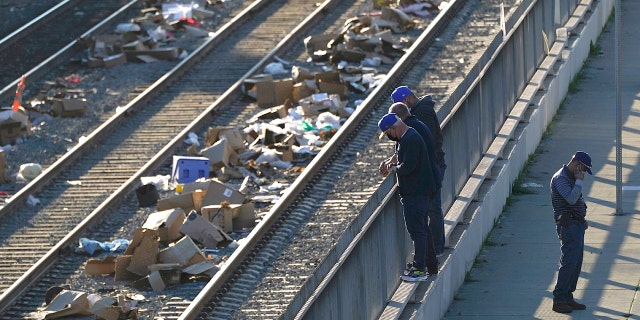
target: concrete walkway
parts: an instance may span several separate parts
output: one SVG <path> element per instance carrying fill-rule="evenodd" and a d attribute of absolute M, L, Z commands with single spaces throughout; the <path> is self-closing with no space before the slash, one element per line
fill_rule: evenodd
<path fill-rule="evenodd" d="M 614 19 L 612 19 L 597 43 L 602 54 L 589 57 L 578 83 L 578 91 L 568 96 L 527 168 L 522 182 L 528 184 L 529 194 L 514 194 L 508 202 L 505 210 L 486 242 L 464 284 L 459 290 L 443 319 L 640 319 L 640 301 L 636 301 L 640 279 L 640 192 L 625 190 L 622 195 L 622 212 L 616 212 L 616 111 Z M 570 160 L 573 153 L 581 149 L 591 154 L 594 176 L 586 176 L 584 195 L 588 205 L 587 216 L 590 226 L 586 233 L 584 262 L 575 299 L 587 305 L 587 309 L 566 314 L 552 312 L 552 296 L 560 253 L 550 202 L 549 181 L 553 173 Z M 640 66 L 640 0 L 622 1 L 621 65 L 622 159 L 622 185 L 626 190 L 640 185 Z"/>

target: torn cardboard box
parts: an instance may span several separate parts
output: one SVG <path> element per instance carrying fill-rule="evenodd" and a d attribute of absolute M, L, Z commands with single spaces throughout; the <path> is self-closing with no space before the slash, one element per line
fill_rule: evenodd
<path fill-rule="evenodd" d="M 206 148 L 201 151 L 203 157 L 208 158 L 210 165 L 210 169 L 216 170 L 224 166 L 231 167 L 235 166 L 239 163 L 239 159 L 237 154 L 231 146 L 231 144 L 225 138 L 217 141 L 211 146 Z"/>
<path fill-rule="evenodd" d="M 91 315 L 90 308 L 90 304 L 87 294 L 83 292 L 67 290 L 63 290 L 57 294 L 53 300 L 49 303 L 42 313 L 45 314 L 44 319 L 53 319 L 60 318 L 72 315 Z"/>
<path fill-rule="evenodd" d="M 92 276 L 106 275 L 110 274 L 115 273 L 116 256 L 109 256 L 102 259 L 90 259 L 86 262 L 85 269 L 86 274 Z"/>
<path fill-rule="evenodd" d="M 213 205 L 202 207 L 202 216 L 215 225 L 219 227 L 224 231 L 228 233 L 235 231 L 238 232 L 248 228 L 253 228 L 255 225 L 255 207 L 253 202 L 247 202 L 249 203 L 237 204 Z"/>
<path fill-rule="evenodd" d="M 220 228 L 210 222 L 194 211 L 192 211 L 189 215 L 180 229 L 180 232 L 190 237 L 194 240 L 202 244 L 208 248 L 215 248 L 219 246 L 232 241 L 232 238 L 228 235 Z"/>
<path fill-rule="evenodd" d="M 185 219 L 185 211 L 181 208 L 176 208 L 172 209 L 164 210 L 153 213 L 152 212 L 142 226 L 143 229 L 157 230 L 160 241 L 165 242 L 171 242 L 180 238 L 181 236 L 179 229 Z M 130 246 L 130 247 L 134 245 L 133 241 Z"/>
<path fill-rule="evenodd" d="M 197 246 L 188 235 L 173 244 L 174 245 L 161 250 L 158 255 L 159 261 L 161 263 L 176 263 L 184 267 L 207 260 L 205 257 Z"/>

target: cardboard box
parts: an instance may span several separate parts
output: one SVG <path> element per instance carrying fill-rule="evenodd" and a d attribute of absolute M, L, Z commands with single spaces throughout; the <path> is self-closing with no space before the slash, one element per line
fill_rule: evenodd
<path fill-rule="evenodd" d="M 85 115 L 86 113 L 87 103 L 86 99 L 82 98 L 66 98 L 62 99 L 53 99 L 52 102 L 53 102 L 52 111 L 55 116 L 71 117 Z"/>
<path fill-rule="evenodd" d="M 103 61 L 104 67 L 109 68 L 119 65 L 124 64 L 127 62 L 127 57 L 126 59 L 125 53 L 118 53 L 120 54 L 111 55 L 106 57 L 102 59 Z"/>
<path fill-rule="evenodd" d="M 318 91 L 322 93 L 332 94 L 336 94 L 343 98 L 347 95 L 347 88 L 345 84 L 340 82 L 336 82 L 320 80 L 319 84 L 318 85 Z"/>
<path fill-rule="evenodd" d="M 284 104 L 287 99 L 292 100 L 293 84 L 294 84 L 293 79 L 289 78 L 287 79 L 264 81 L 259 82 L 256 84 L 257 92 L 257 102 L 259 107 L 266 108 Z"/>
<path fill-rule="evenodd" d="M 131 262 L 132 256 L 130 255 L 123 255 L 117 257 L 115 261 L 115 272 L 114 281 L 132 281 L 140 278 L 140 276 L 127 270 L 128 267 Z"/>
<path fill-rule="evenodd" d="M 227 235 L 223 230 L 210 222 L 197 213 L 192 211 L 189 215 L 180 229 L 180 232 L 190 237 L 194 240 L 202 244 L 208 248 L 216 248 L 219 244 L 232 241 L 232 238 Z"/>
<path fill-rule="evenodd" d="M 208 180 L 204 180 L 186 183 L 183 184 L 181 193 L 184 194 L 193 192 L 199 190 L 203 192 L 207 190 L 209 185 L 211 181 L 211 179 L 206 179 Z M 189 212 L 191 210 L 185 210 L 185 212 Z"/>
<path fill-rule="evenodd" d="M 292 95 L 293 101 L 297 102 L 312 95 L 312 94 L 316 93 L 316 88 L 315 81 L 313 80 L 305 80 L 305 81 L 298 83 L 294 84 L 293 89 Z"/>
<path fill-rule="evenodd" d="M 126 59 L 128 61 L 143 61 L 145 60 L 140 60 L 138 56 L 149 56 L 156 59 L 161 60 L 176 60 L 180 55 L 183 49 L 175 47 L 169 47 L 165 48 L 157 48 L 146 50 L 137 50 L 125 51 Z"/>
<path fill-rule="evenodd" d="M 56 296 L 46 307 L 42 313 L 45 314 L 44 319 L 53 319 L 60 318 L 72 315 L 84 315 L 86 316 L 91 315 L 89 302 L 86 293 L 77 291 L 63 290 L 56 295 Z"/>
<path fill-rule="evenodd" d="M 200 178 L 208 178 L 210 173 L 210 160 L 205 157 L 195 157 L 177 156 L 173 156 L 172 173 L 172 179 L 175 179 L 179 183 L 193 182 Z"/>
<path fill-rule="evenodd" d="M 0 124 L 0 145 L 9 145 L 15 143 L 16 140 L 21 137 L 21 123 L 19 122 L 8 121 Z"/>
<path fill-rule="evenodd" d="M 154 236 L 145 236 L 141 240 L 133 249 L 130 262 L 126 269 L 130 272 L 134 273 L 141 276 L 145 276 L 149 274 L 148 266 L 152 265 L 157 263 L 157 256 L 159 249 L 159 244 L 158 239 Z"/>
<path fill-rule="evenodd" d="M 285 118 L 288 114 L 287 108 L 283 105 L 278 106 L 272 107 L 261 111 L 254 115 L 249 121 L 251 123 L 256 122 L 260 120 L 267 122 L 274 119 Z"/>
<path fill-rule="evenodd" d="M 200 211 L 204 197 L 206 193 L 206 190 L 198 189 L 197 190 L 186 192 L 183 190 L 182 194 L 158 200 L 157 206 L 157 210 L 160 211 L 168 210 L 177 208 L 181 208 L 185 212 L 189 212 L 192 210 Z M 208 187 L 208 184 L 205 185 Z"/>
<path fill-rule="evenodd" d="M 184 267 L 191 265 L 193 261 L 206 261 L 206 259 L 192 239 L 187 235 L 178 241 L 172 246 L 166 248 L 160 251 L 158 256 L 160 263 L 176 263 Z"/>
<path fill-rule="evenodd" d="M 211 146 L 206 148 L 201 151 L 202 155 L 209 160 L 210 168 L 215 170 L 216 169 L 225 166 L 231 167 L 237 164 L 239 160 L 237 153 L 233 149 L 230 144 L 226 139 L 221 139 L 216 142 Z"/>
<path fill-rule="evenodd" d="M 5 156 L 5 153 L 3 149 L 0 149 L 0 183 L 5 183 L 9 181 L 7 178 L 6 172 L 7 168 Z"/>
<path fill-rule="evenodd" d="M 105 275 L 115 273 L 116 260 L 117 256 L 108 256 L 103 259 L 90 259 L 86 262 L 85 269 L 85 273 L 90 276 L 97 275 Z"/>
<path fill-rule="evenodd" d="M 311 55 L 318 50 L 329 50 L 328 43 L 337 38 L 340 34 L 324 34 L 320 35 L 313 35 L 308 37 L 304 39 L 305 48 L 308 54 Z"/>
<path fill-rule="evenodd" d="M 340 73 L 339 71 L 330 71 L 326 72 L 319 72 L 314 75 L 314 79 L 316 83 L 316 87 L 317 85 L 319 89 L 319 83 L 322 82 L 341 82 Z"/>
<path fill-rule="evenodd" d="M 244 204 L 216 205 L 206 206 L 202 208 L 202 216 L 207 219 L 227 233 L 234 232 L 232 231 L 239 232 L 248 228 L 253 228 L 255 225 L 255 206 L 253 202 L 249 202 Z"/>
<path fill-rule="evenodd" d="M 227 202 L 231 204 L 241 204 L 245 201 L 245 196 L 237 190 L 215 180 L 211 180 L 203 200 L 202 202 L 202 206 L 214 205 L 218 205 L 223 202 Z"/>
<path fill-rule="evenodd" d="M 253 76 L 244 80 L 243 91 L 246 95 L 255 99 L 257 99 L 257 84 L 261 82 L 268 81 L 273 81 L 273 77 L 269 74 L 259 74 L 254 76 Z"/>
<path fill-rule="evenodd" d="M 227 206 L 215 205 L 211 205 L 202 207 L 201 215 L 210 222 L 220 228 L 224 231 L 229 233 L 233 231 L 233 211 Z"/>
<path fill-rule="evenodd" d="M 142 226 L 143 229 L 157 230 L 160 241 L 166 242 L 170 242 L 180 238 L 181 236 L 179 230 L 185 219 L 185 214 L 182 208 L 176 208 L 156 212 L 149 215 L 149 216 Z"/>
<path fill-rule="evenodd" d="M 229 128 L 222 131 L 219 135 L 222 139 L 223 136 L 228 142 L 231 147 L 234 151 L 245 150 L 246 148 L 244 140 L 244 134 L 242 130 L 237 128 Z"/>

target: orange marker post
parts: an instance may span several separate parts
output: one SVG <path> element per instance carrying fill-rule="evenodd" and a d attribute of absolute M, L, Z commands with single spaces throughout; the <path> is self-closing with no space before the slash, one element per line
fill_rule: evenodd
<path fill-rule="evenodd" d="M 17 87 L 16 94 L 13 104 L 12 109 L 13 111 L 17 111 L 19 108 L 21 104 L 22 97 L 22 93 L 25 87 L 25 76 L 23 75 Z"/>

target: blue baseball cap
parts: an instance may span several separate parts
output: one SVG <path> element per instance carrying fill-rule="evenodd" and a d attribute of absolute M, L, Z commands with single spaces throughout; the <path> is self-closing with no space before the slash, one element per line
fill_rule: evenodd
<path fill-rule="evenodd" d="M 383 131 L 383 132 L 387 130 L 394 125 L 399 121 L 402 121 L 397 117 L 395 113 L 388 113 L 390 114 L 386 114 L 379 120 L 378 125 L 381 131 Z"/>
<path fill-rule="evenodd" d="M 398 86 L 393 92 L 391 96 L 394 103 L 401 102 L 403 102 L 405 98 L 414 93 L 406 86 Z"/>
<path fill-rule="evenodd" d="M 591 169 L 592 165 L 591 162 L 591 158 L 588 153 L 581 151 L 577 151 L 573 157 L 576 160 L 586 167 L 586 171 L 590 174 L 592 175 L 592 171 Z"/>

